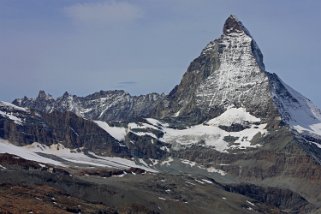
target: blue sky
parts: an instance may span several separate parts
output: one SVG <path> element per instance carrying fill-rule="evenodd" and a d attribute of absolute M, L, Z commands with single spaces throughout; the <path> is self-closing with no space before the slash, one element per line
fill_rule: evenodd
<path fill-rule="evenodd" d="M 102 0 L 0 0 L 0 100 L 12 101 L 15 97 L 30 96 L 35 97 L 40 89 L 43 89 L 56 97 L 67 91 L 73 94 L 86 95 L 99 90 L 123 89 L 135 95 L 153 92 L 168 92 L 178 83 L 192 60 L 197 57 L 208 42 L 220 36 L 225 19 L 231 14 L 236 15 L 250 31 L 263 52 L 267 71 L 276 73 L 287 83 L 321 107 L 321 1 L 305 0 L 262 1 L 250 0 L 237 1 L 223 0 L 134 0 L 130 1 Z"/>

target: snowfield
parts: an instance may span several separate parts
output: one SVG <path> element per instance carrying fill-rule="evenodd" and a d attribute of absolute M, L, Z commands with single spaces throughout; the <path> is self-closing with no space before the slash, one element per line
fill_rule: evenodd
<path fill-rule="evenodd" d="M 150 172 L 158 172 L 155 170 L 150 168 L 136 163 L 132 160 L 116 157 L 107 157 L 99 156 L 91 152 L 90 151 L 91 158 L 82 152 L 66 148 L 61 144 L 54 144 L 50 146 L 46 146 L 39 143 L 34 143 L 30 145 L 24 146 L 17 146 L 12 144 L 6 140 L 0 139 L 0 153 L 6 153 L 15 155 L 23 158 L 28 160 L 65 167 L 73 166 L 77 167 L 82 166 L 92 166 L 114 168 L 120 169 L 124 169 L 132 167 L 140 168 Z M 48 155 L 59 158 L 60 159 L 51 158 L 50 159 Z M 61 161 L 57 160 L 61 159 Z"/>
<path fill-rule="evenodd" d="M 125 128 L 121 127 L 113 127 L 108 125 L 108 123 L 101 121 L 94 121 L 97 125 L 103 129 L 108 133 L 114 138 L 119 141 L 123 141 L 124 140 L 127 133 Z"/>
<path fill-rule="evenodd" d="M 206 124 L 213 126 L 217 126 L 219 125 L 226 126 L 230 126 L 233 124 L 240 124 L 244 125 L 246 123 L 256 123 L 261 121 L 261 119 L 251 115 L 250 113 L 246 112 L 246 109 L 244 108 L 236 108 L 230 107 L 229 109 L 219 116 L 213 119 L 209 120 Z"/>
<path fill-rule="evenodd" d="M 178 149 L 197 144 L 212 148 L 220 152 L 227 152 L 231 149 L 238 149 L 255 148 L 261 145 L 252 145 L 251 141 L 255 135 L 263 135 L 268 132 L 265 128 L 267 124 L 260 124 L 261 119 L 256 117 L 247 112 L 245 108 L 239 108 L 229 107 L 224 113 L 217 117 L 212 119 L 205 123 L 185 128 L 186 129 L 178 129 L 170 128 L 168 124 L 151 118 L 146 118 L 147 123 L 129 123 L 127 127 L 111 127 L 105 122 L 99 121 L 95 121 L 97 124 L 117 140 L 121 140 L 125 138 L 126 134 L 130 132 L 140 136 L 148 136 L 166 143 L 172 144 L 174 149 Z M 237 132 L 228 132 L 218 127 L 221 125 L 230 126 L 233 124 L 247 125 L 245 129 Z M 157 136 L 149 131 L 151 129 L 161 131 L 165 134 L 162 138 L 157 138 Z M 226 138 L 232 138 L 234 142 L 227 142 Z M 138 131 L 134 129 L 140 129 Z"/>
<path fill-rule="evenodd" d="M 231 149 L 244 149 L 252 147 L 253 148 L 260 146 L 259 144 L 255 145 L 251 145 L 251 141 L 256 134 L 264 135 L 268 132 L 265 128 L 267 124 L 261 124 L 257 125 L 261 120 L 248 113 L 244 108 L 237 108 L 229 107 L 224 113 L 217 117 L 212 119 L 205 123 L 189 127 L 185 129 L 176 129 L 165 127 L 163 128 L 164 134 L 162 141 L 173 144 L 173 148 L 179 149 L 181 145 L 186 146 L 190 146 L 194 144 L 204 145 L 205 146 L 210 147 L 220 152 L 227 152 Z M 245 124 L 249 126 L 242 131 L 234 132 L 229 132 L 219 128 L 219 125 L 231 126 L 233 124 Z M 236 140 L 233 143 L 227 142 L 225 138 L 232 138 Z"/>

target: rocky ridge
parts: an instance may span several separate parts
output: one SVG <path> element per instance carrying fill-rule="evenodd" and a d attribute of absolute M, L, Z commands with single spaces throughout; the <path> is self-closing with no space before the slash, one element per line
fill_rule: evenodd
<path fill-rule="evenodd" d="M 41 90 L 35 99 L 26 97 L 14 100 L 13 104 L 34 109 L 38 111 L 49 113 L 53 111 L 62 111 L 60 112 L 68 111 L 72 112 L 81 117 L 94 120 L 113 121 L 131 121 L 143 117 L 147 117 L 155 106 L 164 95 L 154 93 L 138 96 L 132 96 L 124 91 L 120 90 L 108 91 L 100 91 L 84 97 L 79 97 L 65 92 L 62 96 L 55 99 L 52 96 Z"/>

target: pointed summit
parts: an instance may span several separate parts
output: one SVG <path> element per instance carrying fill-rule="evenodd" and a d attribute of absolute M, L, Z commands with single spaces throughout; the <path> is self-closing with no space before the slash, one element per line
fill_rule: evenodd
<path fill-rule="evenodd" d="M 39 100 L 51 100 L 54 98 L 49 94 L 47 94 L 44 90 L 40 90 L 36 99 Z"/>
<path fill-rule="evenodd" d="M 250 34 L 248 30 L 246 28 L 242 23 L 242 22 L 238 20 L 236 16 L 232 15 L 230 15 L 227 19 L 224 24 L 223 31 L 224 34 L 227 35 L 231 34 L 232 33 L 239 33 L 243 32 L 249 36 L 250 36 Z"/>
<path fill-rule="evenodd" d="M 270 87 L 268 79 L 268 75 L 265 71 L 263 60 L 263 56 L 258 46 L 253 38 L 243 24 L 235 16 L 231 15 L 227 19 L 224 24 L 223 33 L 220 37 L 210 42 L 202 51 L 199 57 L 194 60 L 190 65 L 181 82 L 170 94 L 171 103 L 167 106 L 173 106 L 169 113 L 164 111 L 167 114 L 178 115 L 183 118 L 187 118 L 194 117 L 196 123 L 215 117 L 231 106 L 243 107 L 253 115 L 262 118 L 268 118 L 271 112 L 275 112 L 271 97 L 269 93 Z"/>
<path fill-rule="evenodd" d="M 62 96 L 64 98 L 66 98 L 70 96 L 69 92 L 67 91 L 66 90 Z"/>

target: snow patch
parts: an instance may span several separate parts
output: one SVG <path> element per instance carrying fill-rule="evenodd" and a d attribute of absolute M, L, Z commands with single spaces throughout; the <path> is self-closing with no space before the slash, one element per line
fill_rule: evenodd
<path fill-rule="evenodd" d="M 194 167 L 196 164 L 197 163 L 189 160 L 181 160 L 182 163 L 187 165 L 191 165 L 189 166 Z"/>
<path fill-rule="evenodd" d="M 8 107 L 15 110 L 26 112 L 28 112 L 28 110 L 24 108 L 14 105 L 14 104 L 2 101 L 0 101 L 0 108 L 1 106 L 6 107 Z"/>
<path fill-rule="evenodd" d="M 225 176 L 227 173 L 225 171 L 218 169 L 217 169 L 213 167 L 209 167 L 208 169 L 207 167 L 207 171 L 211 173 L 218 173 L 222 175 L 223 176 Z"/>
<path fill-rule="evenodd" d="M 153 118 L 145 118 L 147 122 L 153 125 L 154 126 L 159 126 L 166 127 L 170 125 L 167 123 L 165 123 Z"/>
<path fill-rule="evenodd" d="M 16 146 L 10 143 L 8 142 L 10 141 L 0 139 L 0 153 L 6 153 L 15 155 L 25 159 L 42 163 L 45 163 L 60 166 L 66 166 L 60 162 L 47 158 L 41 156 L 36 153 L 37 152 L 42 150 L 34 149 L 26 147 L 22 147 Z"/>
<path fill-rule="evenodd" d="M 132 131 L 130 132 L 138 136 L 149 136 L 155 139 L 157 139 L 157 136 L 155 134 L 148 132 L 134 132 Z"/>
<path fill-rule="evenodd" d="M 114 127 L 108 125 L 108 123 L 101 121 L 94 121 L 97 125 L 108 133 L 114 138 L 119 141 L 123 141 L 124 140 L 127 133 L 126 134 L 126 129 L 123 127 L 118 127 L 114 126 Z"/>
<path fill-rule="evenodd" d="M 315 145 L 319 148 L 321 148 L 321 145 L 317 143 L 310 141 L 309 142 Z"/>
<path fill-rule="evenodd" d="M 204 180 L 204 182 L 209 184 L 213 184 L 213 182 L 209 180 L 205 179 L 202 179 L 203 182 Z"/>
<path fill-rule="evenodd" d="M 8 112 L 4 112 L 0 110 L 0 115 L 9 119 L 13 121 L 15 121 L 13 122 L 19 125 L 22 125 L 23 123 L 22 119 L 17 117 L 18 116 L 13 115 L 15 114 L 11 112 L 6 113 Z"/>
<path fill-rule="evenodd" d="M 172 161 L 173 163 L 174 159 L 172 157 L 168 157 L 168 159 L 164 161 L 162 161 L 160 165 L 165 165 L 169 166 Z"/>
<path fill-rule="evenodd" d="M 152 164 L 150 165 L 154 166 L 159 164 L 159 160 L 155 159 L 151 159 L 150 157 L 149 161 L 150 160 Z"/>
<path fill-rule="evenodd" d="M 197 185 L 191 182 L 187 181 L 186 181 L 186 183 L 191 185 L 193 186 Z"/>
<path fill-rule="evenodd" d="M 131 129 L 150 129 L 159 130 L 158 126 L 163 126 L 159 123 L 158 125 L 155 119 L 151 120 L 151 118 L 149 118 L 145 120 L 149 123 L 142 123 L 144 122 L 136 123 L 130 123 L 129 122 L 128 127 L 131 131 Z"/>
<path fill-rule="evenodd" d="M 261 145 L 252 145 L 251 141 L 255 135 L 259 134 L 263 135 L 267 133 L 267 131 L 265 128 L 267 124 L 254 125 L 254 123 L 244 130 L 237 132 L 228 132 L 221 129 L 213 123 L 211 125 L 201 124 L 193 126 L 183 129 L 163 128 L 164 134 L 162 141 L 173 144 L 173 149 L 180 149 L 180 145 L 183 146 L 190 146 L 194 144 L 205 145 L 203 146 L 211 147 L 220 152 L 226 152 L 230 149 L 238 149 L 255 148 Z M 246 120 L 255 121 L 255 122 L 259 121 L 259 118 L 255 118 L 251 115 L 238 110 L 235 112 L 242 112 L 242 119 L 246 116 Z M 226 114 L 215 121 L 215 118 L 211 121 L 216 123 L 224 117 L 226 122 L 234 121 L 234 119 Z M 234 137 L 235 141 L 231 143 L 225 141 L 225 137 Z M 239 116 L 237 120 L 241 120 Z"/>
<path fill-rule="evenodd" d="M 255 206 L 255 204 L 247 200 L 246 202 L 252 206 Z"/>
<path fill-rule="evenodd" d="M 205 184 L 206 183 L 202 181 L 197 179 L 194 179 L 195 181 L 201 184 Z"/>
<path fill-rule="evenodd" d="M 217 117 L 208 121 L 206 124 L 213 126 L 217 126 L 219 125 L 226 126 L 230 126 L 233 124 L 240 124 L 253 123 L 257 123 L 261 121 L 261 119 L 254 116 L 247 112 L 245 108 L 235 108 L 231 107 L 233 108 L 228 108 L 224 113 Z"/>

